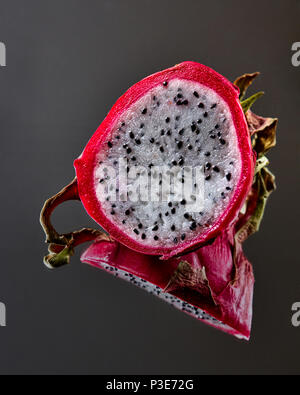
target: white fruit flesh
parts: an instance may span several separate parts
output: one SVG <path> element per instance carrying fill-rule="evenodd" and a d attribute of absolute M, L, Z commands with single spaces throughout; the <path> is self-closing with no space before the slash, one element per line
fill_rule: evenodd
<path fill-rule="evenodd" d="M 106 149 L 101 151 L 97 157 L 98 163 L 95 169 L 94 178 L 97 196 L 107 217 L 132 238 L 146 245 L 170 247 L 195 238 L 214 224 L 227 207 L 241 175 L 241 160 L 235 127 L 228 107 L 224 100 L 208 87 L 191 81 L 175 79 L 166 84 L 157 86 L 136 101 L 116 122 L 113 129 L 109 132 L 105 145 Z M 184 199 L 186 203 L 176 200 L 177 196 L 162 196 L 155 202 L 149 196 L 146 202 L 143 195 L 139 201 L 132 201 L 131 197 L 120 196 L 121 187 L 118 182 L 120 158 L 129 162 L 125 165 L 130 169 L 134 166 L 141 166 L 147 174 L 156 167 L 163 167 L 174 173 L 175 178 L 182 179 L 181 169 L 201 167 L 203 181 L 196 185 L 190 195 L 204 197 L 203 206 L 199 211 L 190 210 L 190 206 L 193 202 L 192 198 Z M 137 179 L 128 177 L 129 186 L 138 185 Z M 113 168 L 113 172 L 104 170 Z M 161 173 L 157 170 L 157 177 Z"/>

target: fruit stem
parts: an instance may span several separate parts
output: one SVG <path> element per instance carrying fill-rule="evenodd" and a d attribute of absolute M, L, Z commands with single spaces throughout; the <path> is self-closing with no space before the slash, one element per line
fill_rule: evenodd
<path fill-rule="evenodd" d="M 74 248 L 80 244 L 97 239 L 109 241 L 113 240 L 104 231 L 89 228 L 85 228 L 69 233 L 63 234 L 59 234 L 55 229 L 51 222 L 51 216 L 53 212 L 58 206 L 67 201 L 74 200 L 80 201 L 78 190 L 77 178 L 75 176 L 74 180 L 55 195 L 46 201 L 42 209 L 40 216 L 40 223 L 46 235 L 46 241 L 49 245 L 49 250 L 50 254 L 44 257 L 44 263 L 49 268 L 56 268 L 67 264 L 70 262 L 70 258 L 74 253 Z"/>

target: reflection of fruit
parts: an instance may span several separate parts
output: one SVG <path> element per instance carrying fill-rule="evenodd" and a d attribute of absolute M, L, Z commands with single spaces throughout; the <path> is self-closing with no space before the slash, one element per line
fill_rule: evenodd
<path fill-rule="evenodd" d="M 116 242 L 97 241 L 88 248 L 82 255 L 82 261 L 105 270 L 138 286 L 159 297 L 183 311 L 208 324 L 240 338 L 249 339 L 250 333 L 252 310 L 252 299 L 254 279 L 251 265 L 244 256 L 240 244 L 234 260 L 232 252 L 234 248 L 234 238 L 233 229 L 222 232 L 211 245 L 202 247 L 195 252 L 189 253 L 179 258 L 171 258 L 163 262 L 157 257 L 138 253 Z"/>

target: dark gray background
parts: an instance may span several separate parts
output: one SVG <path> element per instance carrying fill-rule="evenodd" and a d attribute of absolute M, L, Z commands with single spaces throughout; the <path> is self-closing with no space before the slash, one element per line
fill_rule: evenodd
<path fill-rule="evenodd" d="M 300 1 L 283 0 L 279 1 L 253 0 L 249 2 L 233 1 L 168 0 L 56 0 L 46 1 L 0 0 L 0 40 L 7 45 L 7 68 L 0 68 L 1 192 L 1 231 L 0 300 L 7 305 L 7 328 L 0 328 L 0 373 L 101 374 L 167 374 L 300 373 L 300 329 L 291 326 L 291 305 L 300 300 L 299 230 L 299 105 L 300 69 L 291 65 L 291 43 L 300 40 Z M 74 173 L 72 163 L 115 101 L 128 87 L 145 76 L 185 60 L 194 60 L 208 65 L 232 80 L 239 74 L 258 70 L 263 72 L 250 92 L 262 89 L 267 93 L 255 106 L 256 113 L 279 117 L 278 145 L 270 155 L 272 169 L 277 175 L 278 189 L 269 202 L 261 231 L 246 243 L 246 252 L 254 267 L 256 279 L 252 338 L 249 343 L 239 341 L 200 323 L 136 288 L 81 263 L 77 252 L 70 266 L 57 271 L 49 271 L 41 264 L 46 248 L 38 220 L 40 208 L 45 200 L 72 179 Z M 59 229 L 65 231 L 84 225 L 93 225 L 79 203 L 70 203 L 58 209 L 53 218 Z"/>

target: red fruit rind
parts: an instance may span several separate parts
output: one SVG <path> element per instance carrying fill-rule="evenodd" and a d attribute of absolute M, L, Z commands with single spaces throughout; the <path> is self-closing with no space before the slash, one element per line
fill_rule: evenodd
<path fill-rule="evenodd" d="M 171 68 L 152 75 L 133 85 L 124 95 L 119 98 L 90 140 L 82 154 L 74 163 L 78 180 L 78 185 L 80 198 L 88 214 L 115 239 L 133 250 L 152 255 L 161 255 L 162 259 L 166 259 L 204 244 L 219 234 L 222 230 L 227 228 L 236 217 L 248 193 L 252 183 L 254 168 L 251 144 L 246 120 L 239 101 L 239 89 L 215 71 L 205 66 L 195 62 L 184 62 Z M 237 138 L 241 156 L 241 176 L 231 200 L 225 211 L 214 224 L 196 238 L 180 245 L 176 248 L 172 247 L 155 247 L 143 244 L 141 241 L 133 239 L 120 229 L 106 216 L 96 195 L 94 181 L 94 171 L 99 151 L 106 149 L 105 138 L 110 132 L 128 108 L 151 89 L 156 86 L 175 78 L 184 79 L 200 83 L 214 90 L 228 104 L 237 133 Z"/>

